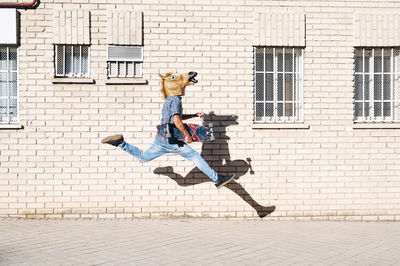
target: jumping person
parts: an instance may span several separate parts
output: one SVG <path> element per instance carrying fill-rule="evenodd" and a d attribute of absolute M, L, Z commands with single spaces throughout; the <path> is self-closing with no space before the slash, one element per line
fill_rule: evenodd
<path fill-rule="evenodd" d="M 152 145 L 144 152 L 138 148 L 126 142 L 125 142 L 122 134 L 107 137 L 102 140 L 102 143 L 109 144 L 120 148 L 132 155 L 143 163 L 150 161 L 162 155 L 169 153 L 175 153 L 189 160 L 193 163 L 205 174 L 213 181 L 218 189 L 225 185 L 233 179 L 235 175 L 221 175 L 214 171 L 201 156 L 198 152 L 192 149 L 188 144 L 192 142 L 192 138 L 184 126 L 182 121 L 190 118 L 197 117 L 203 118 L 205 115 L 202 111 L 192 115 L 184 115 L 182 106 L 181 97 L 185 95 L 185 87 L 199 82 L 195 79 L 197 72 L 190 72 L 186 74 L 176 74 L 168 73 L 165 75 L 159 75 L 161 79 L 161 91 L 162 95 L 165 100 L 162 110 L 162 118 L 161 123 L 172 123 L 184 134 L 185 138 L 184 142 L 168 138 L 164 138 L 157 135 Z"/>

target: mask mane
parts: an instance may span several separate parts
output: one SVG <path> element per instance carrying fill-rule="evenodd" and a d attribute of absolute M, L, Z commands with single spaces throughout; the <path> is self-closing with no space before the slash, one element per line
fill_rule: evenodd
<path fill-rule="evenodd" d="M 164 76 L 161 74 L 159 74 L 160 78 L 161 78 L 160 81 L 160 85 L 161 89 L 160 89 L 163 99 L 166 99 L 167 97 L 166 89 L 165 88 L 164 84 L 165 78 L 166 78 L 173 74 L 170 71 L 168 74 L 167 72 L 165 76 Z"/>

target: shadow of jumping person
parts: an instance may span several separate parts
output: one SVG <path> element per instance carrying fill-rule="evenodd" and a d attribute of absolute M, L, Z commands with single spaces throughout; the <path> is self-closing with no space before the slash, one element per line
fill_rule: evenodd
<path fill-rule="evenodd" d="M 234 180 L 227 184 L 226 187 L 241 197 L 246 202 L 255 209 L 259 217 L 262 218 L 275 211 L 275 206 L 263 206 L 253 199 L 250 195 L 237 180 L 244 175 L 250 170 L 250 174 L 254 175 L 251 165 L 251 159 L 246 157 L 246 160 L 237 160 L 231 161 L 228 142 L 229 138 L 226 134 L 226 128 L 229 126 L 238 124 L 237 120 L 238 116 L 216 115 L 211 111 L 209 114 L 204 117 L 203 126 L 208 126 L 210 122 L 214 124 L 213 129 L 216 140 L 212 142 L 203 142 L 201 155 L 213 169 L 219 173 L 233 173 L 236 175 Z M 211 181 L 208 177 L 203 174 L 197 167 L 193 169 L 184 177 L 174 172 L 173 167 L 170 166 L 166 167 L 160 167 L 155 169 L 153 173 L 167 176 L 175 181 L 179 186 L 189 186 Z"/>

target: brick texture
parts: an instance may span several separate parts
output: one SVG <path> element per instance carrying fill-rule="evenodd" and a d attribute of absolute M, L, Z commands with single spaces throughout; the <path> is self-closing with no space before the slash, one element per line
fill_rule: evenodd
<path fill-rule="evenodd" d="M 383 13 L 379 14 L 375 13 L 371 14 L 355 14 L 355 18 L 354 45 L 363 47 L 388 46 L 400 46 L 400 15 L 398 14 Z"/>
<path fill-rule="evenodd" d="M 375 10 L 381 13 L 400 11 L 400 1 L 284 1 L 158 0 L 60 1 L 41 0 L 36 9 L 20 9 L 19 84 L 20 122 L 25 128 L 17 130 L 0 129 L 0 216 L 39 218 L 88 218 L 196 217 L 227 217 L 256 218 L 266 216 L 269 206 L 276 205 L 276 210 L 263 219 L 366 220 L 400 220 L 400 184 L 400 130 L 388 128 L 362 129 L 353 128 L 353 70 L 355 14 Z M 253 56 L 255 12 L 280 14 L 287 13 L 305 14 L 304 85 L 304 122 L 310 129 L 253 129 Z M 213 143 L 191 144 L 220 173 L 236 172 L 239 178 L 227 187 L 219 190 L 189 162 L 177 156 L 164 156 L 143 165 L 124 151 L 100 143 L 102 137 L 121 132 L 127 141 L 145 150 L 152 142 L 160 119 L 162 103 L 158 73 L 179 72 L 198 71 L 199 84 L 187 88 L 183 103 L 185 113 L 203 111 L 208 114 L 205 123 L 214 122 L 217 140 Z M 108 9 L 143 12 L 143 45 L 144 49 L 143 78 L 149 82 L 145 85 L 106 85 L 107 75 Z M 90 14 L 90 71 L 94 84 L 54 84 L 54 41 L 56 10 L 88 10 Z"/>
<path fill-rule="evenodd" d="M 142 12 L 126 11 L 108 10 L 107 21 L 107 34 L 109 44 L 128 45 L 142 45 L 142 38 L 143 26 L 142 21 L 143 19 Z"/>
<path fill-rule="evenodd" d="M 287 46 L 291 47 L 293 46 L 297 47 L 301 46 L 305 46 L 305 15 L 301 13 L 286 13 L 276 14 L 268 12 L 264 13 L 260 13 L 256 12 L 254 16 L 254 40 L 253 44 L 256 46 Z"/>
<path fill-rule="evenodd" d="M 75 9 L 71 10 L 65 9 L 67 10 L 54 10 L 54 44 L 90 44 L 90 15 L 89 10 Z"/>

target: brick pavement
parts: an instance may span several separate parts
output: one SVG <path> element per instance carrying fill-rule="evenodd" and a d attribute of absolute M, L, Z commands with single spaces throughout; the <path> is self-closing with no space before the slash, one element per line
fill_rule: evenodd
<path fill-rule="evenodd" d="M 369 265 L 400 265 L 400 223 L 325 222 L 304 222 L 239 220 L 184 219 L 168 220 L 35 220 L 0 219 L 0 265 L 206 265 Z"/>

